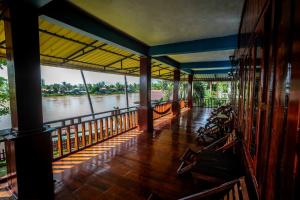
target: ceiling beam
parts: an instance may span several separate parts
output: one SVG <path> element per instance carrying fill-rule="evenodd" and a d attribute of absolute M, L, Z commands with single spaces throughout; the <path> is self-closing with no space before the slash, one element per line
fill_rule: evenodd
<path fill-rule="evenodd" d="M 181 63 L 180 65 L 180 69 L 194 69 L 198 68 L 198 69 L 202 68 L 206 68 L 223 67 L 231 67 L 231 62 L 228 60 L 224 60 L 222 61 L 213 61 L 197 62 Z"/>
<path fill-rule="evenodd" d="M 226 50 L 235 49 L 237 46 L 237 40 L 238 36 L 236 35 L 229 35 L 229 36 L 210 38 L 182 42 L 167 44 L 154 46 L 150 47 L 149 51 L 149 55 L 153 56 L 157 56 L 171 54 L 182 54 L 193 53 L 202 52 L 215 51 Z"/>
<path fill-rule="evenodd" d="M 126 49 L 132 52 L 136 53 L 140 55 L 147 55 L 149 47 L 145 44 L 139 41 L 123 32 L 120 31 L 98 19 L 94 17 L 67 1 L 52 1 L 41 9 L 41 14 L 46 16 L 50 18 L 56 22 L 64 26 L 72 29 L 78 32 L 83 32 L 88 35 L 95 39 L 104 41 L 109 44 L 113 44 Z"/>
<path fill-rule="evenodd" d="M 231 72 L 231 69 L 221 69 L 217 70 L 205 70 L 193 71 L 194 74 L 228 74 L 226 73 Z"/>
<path fill-rule="evenodd" d="M 160 56 L 156 57 L 153 57 L 153 59 L 155 59 L 166 64 L 174 67 L 178 69 L 179 69 L 180 65 L 180 63 L 173 59 L 167 56 Z"/>

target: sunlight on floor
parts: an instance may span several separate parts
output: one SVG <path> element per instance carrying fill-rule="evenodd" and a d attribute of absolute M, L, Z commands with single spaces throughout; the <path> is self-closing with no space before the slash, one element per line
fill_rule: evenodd
<path fill-rule="evenodd" d="M 1 184 L 0 185 L 0 199 L 4 199 L 2 200 L 6 199 L 10 199 L 12 196 L 12 194 L 6 189 L 7 185 L 8 184 L 3 184 L 5 183 Z"/>
<path fill-rule="evenodd" d="M 53 162 L 53 171 L 54 175 L 61 175 L 63 176 L 66 171 L 75 168 L 81 164 L 90 161 L 91 163 L 95 162 L 91 159 L 98 157 L 102 157 L 104 161 L 109 159 L 117 153 L 119 147 L 123 145 L 130 147 L 136 143 L 138 135 L 142 133 L 135 129 L 128 132 L 105 141 L 96 145 L 90 147 L 68 156 L 57 161 Z M 154 126 L 157 127 L 170 121 L 174 117 L 171 113 L 154 121 Z M 183 109 L 181 113 L 185 112 L 190 109 Z"/>
<path fill-rule="evenodd" d="M 126 145 L 131 140 L 141 134 L 141 132 L 139 132 L 135 129 L 128 132 L 98 144 L 68 156 L 57 161 L 53 162 L 53 173 L 56 174 L 60 173 L 64 173 L 66 169 L 70 169 L 73 168 L 82 163 L 107 152 L 108 154 L 114 149 L 120 145 Z"/>

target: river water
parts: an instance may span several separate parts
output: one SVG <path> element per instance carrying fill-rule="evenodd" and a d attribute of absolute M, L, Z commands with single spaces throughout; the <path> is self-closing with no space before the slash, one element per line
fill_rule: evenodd
<path fill-rule="evenodd" d="M 42 101 L 43 105 L 43 118 L 44 122 L 60 119 L 78 116 L 81 115 L 90 114 L 91 112 L 87 96 L 62 96 L 58 97 L 43 97 Z M 113 94 L 115 95 L 95 96 L 91 96 L 92 101 L 95 112 L 101 112 L 111 110 L 115 107 L 124 108 L 126 107 L 126 98 L 124 94 Z M 8 115 L 0 117 L 0 129 L 11 128 L 10 116 L 11 115 Z M 129 101 L 129 106 L 135 106 L 134 102 L 139 101 L 139 93 L 128 93 Z"/>

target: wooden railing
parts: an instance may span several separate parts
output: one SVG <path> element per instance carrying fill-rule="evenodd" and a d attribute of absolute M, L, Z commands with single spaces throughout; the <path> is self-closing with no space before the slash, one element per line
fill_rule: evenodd
<path fill-rule="evenodd" d="M 169 114 L 172 113 L 172 103 L 174 102 L 170 101 L 166 101 L 168 102 L 157 103 L 159 104 L 154 104 L 152 110 L 153 108 L 153 120 L 155 120 L 159 118 Z M 186 102 L 184 100 L 180 100 L 179 103 L 179 108 L 182 109 L 186 107 Z"/>
<path fill-rule="evenodd" d="M 44 123 L 45 128 L 49 128 L 52 130 L 51 134 L 53 150 L 53 161 L 60 159 L 92 145 L 106 140 L 121 134 L 137 127 L 138 125 L 138 118 L 137 107 L 128 107 L 130 108 L 125 108 L 92 114 L 57 120 Z M 159 114 L 153 111 L 153 120 L 157 119 L 161 117 L 172 113 L 172 102 L 171 101 L 153 105 L 153 108 L 161 114 Z M 4 145 L 5 139 L 6 136 L 12 134 L 10 129 L 5 130 L 0 130 L 0 169 L 6 166 L 6 157 Z M 180 109 L 186 108 L 186 104 L 184 100 L 180 100 L 179 103 Z M 0 182 L 1 180 L 3 175 L 0 175 Z"/>
<path fill-rule="evenodd" d="M 98 113 L 91 115 L 78 116 L 78 117 L 59 120 L 48 122 L 44 124 L 54 129 L 52 133 L 53 153 L 53 161 L 69 155 L 92 145 L 103 141 L 116 136 L 137 127 L 137 112 L 136 107 L 130 107 L 132 108 L 127 108 Z"/>
<path fill-rule="evenodd" d="M 6 157 L 5 146 L 6 137 L 11 134 L 11 130 L 9 129 L 2 129 L 4 130 L 0 130 L 0 183 L 6 181 L 7 173 L 6 169 L 7 169 L 6 165 L 7 165 L 6 161 Z"/>
<path fill-rule="evenodd" d="M 154 120 L 169 114 L 172 112 L 172 101 L 166 101 L 168 102 L 164 102 L 157 104 L 155 104 L 152 109 L 153 109 L 153 120 Z"/>
<path fill-rule="evenodd" d="M 194 98 L 193 101 L 193 106 L 207 108 L 213 108 L 218 107 L 225 104 L 229 103 L 229 99 L 227 98 L 204 98 L 200 99 L 198 98 Z"/>
<path fill-rule="evenodd" d="M 0 161 L 5 161 L 6 160 L 6 156 L 5 149 L 1 149 L 0 152 Z M 0 165 L 1 167 L 1 163 Z"/>
<path fill-rule="evenodd" d="M 179 103 L 180 109 L 182 109 L 186 107 L 186 101 L 184 100 L 180 100 Z"/>

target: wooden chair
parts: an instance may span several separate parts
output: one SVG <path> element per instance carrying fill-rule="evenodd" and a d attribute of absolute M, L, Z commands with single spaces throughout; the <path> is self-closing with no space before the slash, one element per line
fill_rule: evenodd
<path fill-rule="evenodd" d="M 206 135 L 207 136 L 216 139 L 220 138 L 223 134 L 225 131 L 230 132 L 232 128 L 232 123 L 233 119 L 232 112 L 232 107 L 229 105 L 225 105 L 227 106 L 222 106 L 213 111 L 211 115 L 207 120 L 207 124 L 203 127 L 200 127 L 197 132 L 198 133 L 197 137 L 197 141 L 200 142 L 204 140 Z M 219 117 L 222 116 L 223 118 Z"/>
<path fill-rule="evenodd" d="M 249 200 L 249 196 L 247 188 L 244 177 L 242 177 L 231 181 L 227 182 L 219 186 L 191 195 L 182 198 L 179 200 L 192 200 L 211 199 L 234 200 Z"/>
<path fill-rule="evenodd" d="M 196 165 L 197 161 L 201 158 L 201 154 L 203 154 L 203 152 L 210 152 L 208 151 L 215 152 L 224 152 L 226 151 L 234 145 L 236 141 L 235 132 L 234 130 L 232 133 L 228 134 L 209 145 L 197 151 L 190 149 L 192 148 L 187 148 L 187 149 L 182 156 L 181 155 L 180 162 L 181 162 L 179 167 L 177 170 L 177 175 L 181 175 L 189 171 Z"/>
<path fill-rule="evenodd" d="M 209 137 L 214 138 L 216 139 L 220 132 L 221 125 L 220 125 L 217 123 L 209 123 L 208 125 L 207 123 L 205 127 L 200 127 L 197 132 L 197 137 L 196 139 L 199 143 L 202 139 L 203 141 L 204 136 L 205 136 Z"/>
<path fill-rule="evenodd" d="M 198 133 L 196 139 L 196 141 L 200 143 L 205 140 L 206 136 L 207 137 L 215 139 L 219 139 L 224 136 L 224 133 L 233 131 L 232 130 L 232 126 L 233 118 L 231 117 L 226 118 L 228 119 L 220 119 L 213 121 L 209 122 L 204 126 L 206 127 L 200 127 L 197 132 Z"/>

